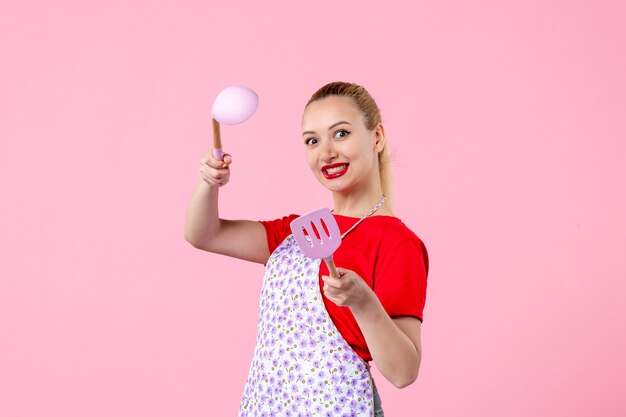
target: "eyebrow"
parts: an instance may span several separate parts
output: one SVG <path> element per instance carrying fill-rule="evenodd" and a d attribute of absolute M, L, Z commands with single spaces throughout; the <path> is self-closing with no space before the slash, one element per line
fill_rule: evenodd
<path fill-rule="evenodd" d="M 328 130 L 330 130 L 337 126 L 341 124 L 346 124 L 351 125 L 349 122 L 345 121 L 340 121 L 336 123 L 335 123 L 328 128 Z M 302 133 L 303 136 L 307 134 L 313 134 L 316 132 L 312 131 L 306 131 Z"/>

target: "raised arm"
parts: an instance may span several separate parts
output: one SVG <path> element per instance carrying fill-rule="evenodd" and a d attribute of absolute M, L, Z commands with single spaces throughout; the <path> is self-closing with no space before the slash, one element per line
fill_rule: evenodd
<path fill-rule="evenodd" d="M 265 264 L 270 256 L 265 229 L 260 222 L 248 220 L 227 220 L 219 218 L 218 207 L 219 188 L 227 184 L 230 176 L 230 166 L 232 159 L 230 155 L 226 154 L 223 161 L 216 160 L 210 151 L 200 161 L 200 174 L 188 208 L 185 225 L 184 238 L 196 248 L 245 260 Z"/>

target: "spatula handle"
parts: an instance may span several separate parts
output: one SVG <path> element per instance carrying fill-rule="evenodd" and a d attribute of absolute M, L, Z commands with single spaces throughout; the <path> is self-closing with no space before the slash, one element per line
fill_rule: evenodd
<path fill-rule="evenodd" d="M 331 278 L 339 278 L 339 273 L 334 263 L 332 256 L 324 259 L 328 267 L 330 274 Z"/>

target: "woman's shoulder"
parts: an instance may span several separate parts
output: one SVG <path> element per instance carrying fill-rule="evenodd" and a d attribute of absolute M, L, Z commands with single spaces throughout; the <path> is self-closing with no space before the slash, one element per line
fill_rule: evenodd
<path fill-rule="evenodd" d="M 269 220 L 258 220 L 259 222 L 263 224 L 267 227 L 268 226 L 283 227 L 281 228 L 289 227 L 290 223 L 294 220 L 300 216 L 297 214 L 292 214 L 294 213 L 287 215 L 285 215 L 285 216 Z"/>
<path fill-rule="evenodd" d="M 399 244 L 406 241 L 421 242 L 421 240 L 416 233 L 412 230 L 398 217 L 390 215 L 374 215 L 364 220 L 356 229 L 360 228 L 362 233 L 365 233 L 371 236 L 377 236 L 381 239 L 390 244 L 396 243 Z M 345 222 L 349 223 L 358 221 L 358 219 L 341 216 L 336 216 L 339 222 Z"/>
<path fill-rule="evenodd" d="M 258 220 L 264 227 L 266 231 L 268 246 L 270 253 L 286 238 L 291 234 L 290 225 L 293 220 L 300 216 L 296 214 L 290 214 L 282 217 L 271 220 Z"/>
<path fill-rule="evenodd" d="M 380 236 L 380 244 L 379 249 L 381 256 L 390 256 L 395 259 L 402 257 L 414 259 L 421 255 L 426 273 L 428 275 L 429 265 L 429 260 L 428 251 L 425 244 L 419 236 L 400 219 L 394 216 L 372 216 L 376 220 L 371 222 L 370 226 L 377 229 Z"/>

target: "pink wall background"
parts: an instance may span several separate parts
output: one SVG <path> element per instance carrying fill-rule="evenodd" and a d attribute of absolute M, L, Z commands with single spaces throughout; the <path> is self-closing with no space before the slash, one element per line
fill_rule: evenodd
<path fill-rule="evenodd" d="M 626 270 L 626 64 L 623 2 L 561 1 L 397 2 L 386 5 L 378 1 L 311 2 L 165 1 L 62 2 L 26 1 L 3 4 L 0 23 L 0 417 L 235 416 L 253 348 L 262 266 L 197 251 L 183 240 L 184 215 L 198 174 L 198 160 L 210 147 L 210 106 L 219 89 L 230 84 L 247 84 L 261 95 L 259 112 L 245 125 L 223 128 L 225 150 L 234 155 L 232 182 L 222 191 L 221 212 L 227 218 L 270 219 L 332 203 L 306 168 L 299 138 L 302 107 L 315 88 L 335 79 L 362 82 L 378 101 L 395 154 L 396 214 L 424 240 L 430 252 L 431 266 L 423 332 L 424 357 L 418 382 L 405 390 L 396 390 L 375 371 L 387 416 L 623 416 L 626 412 L 626 312 L 624 301 Z"/>

